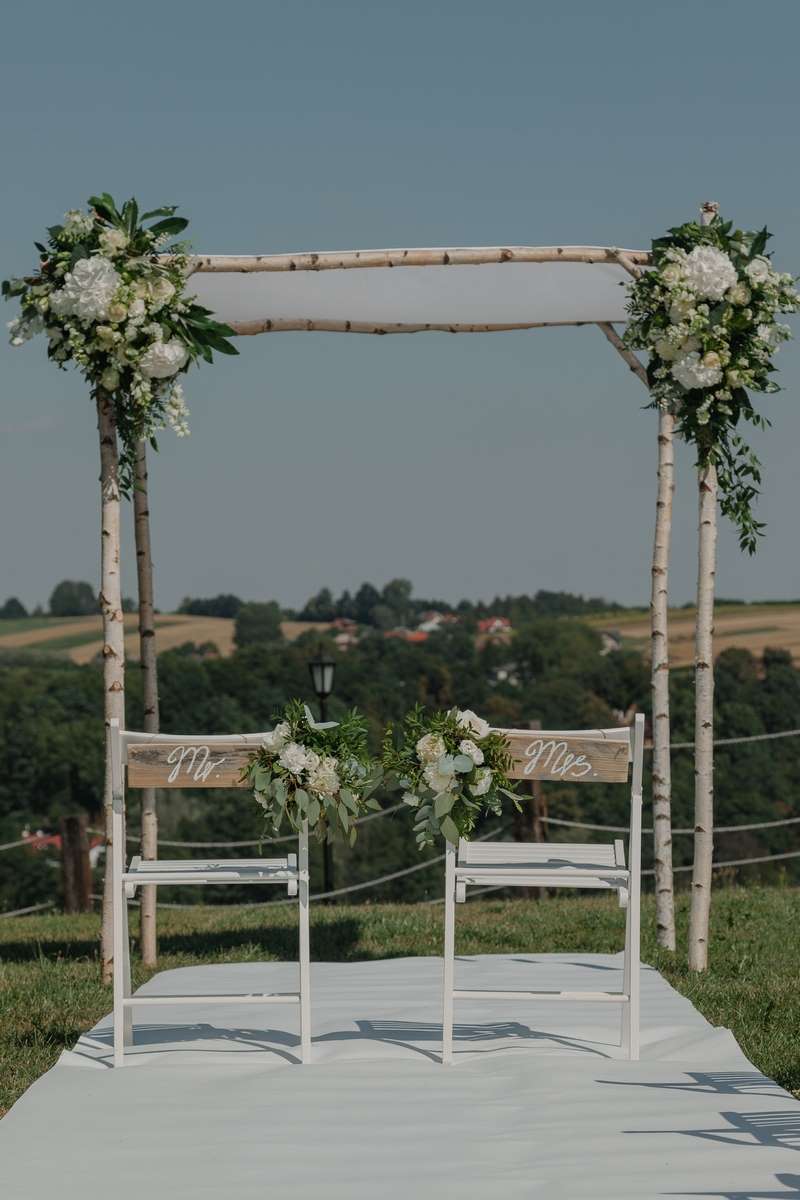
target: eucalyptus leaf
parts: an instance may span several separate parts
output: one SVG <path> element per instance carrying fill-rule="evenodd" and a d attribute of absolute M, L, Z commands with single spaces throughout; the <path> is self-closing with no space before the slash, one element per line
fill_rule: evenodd
<path fill-rule="evenodd" d="M 454 793 L 444 792 L 436 796 L 434 802 L 434 812 L 437 818 L 441 818 L 447 815 L 452 809 L 456 801 L 456 797 Z"/>
<path fill-rule="evenodd" d="M 455 756 L 454 763 L 455 770 L 460 773 L 469 773 L 473 768 L 475 764 L 472 758 L 465 754 L 460 754 Z"/>
<path fill-rule="evenodd" d="M 453 844 L 457 844 L 459 840 L 459 830 L 450 816 L 445 816 L 442 820 L 440 826 L 442 833 L 449 842 Z"/>

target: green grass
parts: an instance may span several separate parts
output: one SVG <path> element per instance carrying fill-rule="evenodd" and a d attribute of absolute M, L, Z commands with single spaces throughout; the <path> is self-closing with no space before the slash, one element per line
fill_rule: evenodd
<path fill-rule="evenodd" d="M 763 1072 L 800 1097 L 800 988 L 800 944 L 795 933 L 800 921 L 800 891 L 786 887 L 721 889 L 714 895 L 710 971 L 698 976 L 685 967 L 687 896 L 678 897 L 680 950 L 673 956 L 655 946 L 652 897 L 645 897 L 643 917 L 643 959 L 659 968 L 670 983 L 690 999 L 712 1024 L 731 1027 L 747 1057 Z M 0 920 L 0 1114 L 111 1006 L 110 990 L 99 983 L 97 960 L 98 917 L 61 915 Z M 622 915 L 614 900 L 568 898 L 537 902 L 476 900 L 459 909 L 456 950 L 461 953 L 616 951 L 621 948 Z M 289 906 L 161 910 L 161 969 L 209 961 L 260 961 L 297 957 L 296 916 Z M 312 911 L 312 955 L 319 960 L 346 961 L 441 953 L 442 905 L 316 906 Z M 134 985 L 140 985 L 149 975 L 134 958 Z"/>
<path fill-rule="evenodd" d="M 0 637 L 23 632 L 33 631 L 43 628 L 52 628 L 81 618 L 67 617 L 55 617 L 44 616 L 40 617 L 32 617 L 5 619 L 0 619 Z"/>

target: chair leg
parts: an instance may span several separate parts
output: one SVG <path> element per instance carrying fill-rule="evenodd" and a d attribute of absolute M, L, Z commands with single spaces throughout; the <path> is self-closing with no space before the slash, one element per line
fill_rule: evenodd
<path fill-rule="evenodd" d="M 445 903 L 443 980 L 442 1065 L 451 1064 L 453 1052 L 454 978 L 455 907 L 455 875 L 456 847 L 448 842 L 446 848 Z"/>
<path fill-rule="evenodd" d="M 131 973 L 130 943 L 127 900 L 123 889 L 122 907 L 123 923 L 123 994 L 125 998 L 130 998 L 132 994 Z M 130 1006 L 126 1005 L 123 1008 L 123 1043 L 125 1047 L 133 1046 L 133 1014 Z"/>
<path fill-rule="evenodd" d="M 125 1035 L 125 1008 L 123 1001 L 125 994 L 125 981 L 124 910 L 126 906 L 124 886 L 114 879 L 112 901 L 113 934 L 113 1059 L 115 1068 L 124 1066 Z"/>
<path fill-rule="evenodd" d="M 622 990 L 624 994 L 630 997 L 630 962 L 631 906 L 629 901 L 626 910 L 623 979 Z M 630 999 L 621 1006 L 621 1050 L 624 1057 L 630 1057 Z"/>
<path fill-rule="evenodd" d="M 639 888 L 634 885 L 631 890 L 630 907 L 631 911 L 630 920 L 629 973 L 629 1006 L 628 1056 L 631 1061 L 638 1061 L 640 1056 L 640 899 Z"/>
<path fill-rule="evenodd" d="M 299 879 L 298 895 L 299 905 L 299 952 L 301 1060 L 304 1065 L 311 1061 L 310 965 L 309 894 L 309 869 L 308 828 L 306 822 L 299 837 L 298 857 Z"/>

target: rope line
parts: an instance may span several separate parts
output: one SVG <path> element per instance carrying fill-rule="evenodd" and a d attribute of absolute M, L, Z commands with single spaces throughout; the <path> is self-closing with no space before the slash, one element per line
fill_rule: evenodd
<path fill-rule="evenodd" d="M 800 823 L 800 816 L 767 822 L 713 827 L 713 833 L 723 833 L 781 827 Z M 593 830 L 629 833 L 629 826 L 604 825 L 573 821 L 551 817 L 542 818 L 543 823 L 550 823 L 558 825 Z M 689 835 L 696 831 L 692 828 L 679 828 L 670 830 L 672 834 Z M 642 828 L 642 834 L 650 834 L 654 832 L 652 828 Z"/>

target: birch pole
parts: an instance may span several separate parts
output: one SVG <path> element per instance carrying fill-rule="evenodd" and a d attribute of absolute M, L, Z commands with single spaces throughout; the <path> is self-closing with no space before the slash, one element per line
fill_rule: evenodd
<path fill-rule="evenodd" d="M 675 950 L 674 900 L 672 860 L 669 673 L 668 608 L 668 577 L 674 486 L 674 416 L 659 406 L 658 413 L 658 453 L 656 517 L 652 554 L 650 617 L 651 639 L 651 682 L 653 745 L 652 785 L 653 789 L 654 853 L 657 938 L 659 944 L 670 950 Z M 601 324 L 600 329 L 649 391 L 649 385 L 646 370 L 637 357 L 626 347 L 611 325 Z M 621 250 L 617 259 L 635 279 L 640 268 Z"/>
<path fill-rule="evenodd" d="M 111 399 L 105 391 L 97 390 L 96 395 L 101 472 L 101 587 L 99 597 L 103 630 L 104 715 L 106 734 L 105 780 L 104 785 L 105 865 L 101 931 L 101 976 L 103 983 L 111 983 L 113 968 L 112 884 L 112 790 L 109 736 L 110 721 L 116 717 L 124 727 L 125 718 L 124 689 L 124 636 L 120 568 L 120 504 L 119 465 L 116 423 Z"/>
<path fill-rule="evenodd" d="M 713 633 L 717 530 L 717 474 L 714 464 L 701 462 L 698 467 L 698 560 L 695 665 L 695 823 L 688 961 L 690 969 L 700 971 L 707 970 L 711 882 L 713 854 L 713 758 L 714 710 Z M 718 204 L 707 202 L 702 207 L 701 224 L 710 224 L 718 210 Z"/>
<path fill-rule="evenodd" d="M 672 951 L 676 948 L 672 859 L 669 658 L 668 607 L 668 579 L 674 487 L 674 415 L 662 407 L 658 408 L 658 452 L 656 516 L 652 558 L 650 615 L 651 625 L 651 684 L 653 752 L 652 771 L 654 844 L 654 873 L 657 937 L 658 944 Z"/>
<path fill-rule="evenodd" d="M 144 730 L 149 733 L 159 733 L 159 707 L 156 640 L 154 614 L 154 585 L 150 530 L 147 457 L 146 444 L 143 439 L 137 446 L 133 500 L 138 589 L 139 637 L 140 663 L 143 685 Z M 157 961 L 157 888 L 151 884 L 142 888 L 140 911 L 140 934 L 142 958 L 145 966 L 155 966 Z M 156 788 L 146 788 L 141 790 L 141 843 L 143 860 L 157 859 L 158 832 Z"/>

